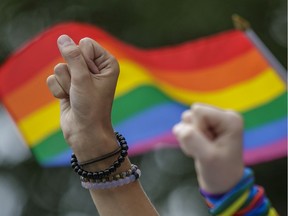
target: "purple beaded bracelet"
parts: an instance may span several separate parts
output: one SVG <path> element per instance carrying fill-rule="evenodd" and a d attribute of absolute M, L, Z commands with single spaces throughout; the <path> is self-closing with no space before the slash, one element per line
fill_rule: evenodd
<path fill-rule="evenodd" d="M 111 181 L 97 182 L 92 182 L 82 177 L 80 178 L 81 180 L 81 184 L 83 188 L 88 189 L 96 190 L 103 189 L 109 189 L 113 188 L 118 187 L 129 184 L 137 180 L 141 175 L 141 171 L 137 166 L 132 164 L 131 166 L 131 170 L 127 171 L 127 173 L 130 173 L 131 171 L 131 174 L 123 178 L 120 178 L 116 180 L 113 177 Z M 104 178 L 103 180 L 105 180 Z"/>

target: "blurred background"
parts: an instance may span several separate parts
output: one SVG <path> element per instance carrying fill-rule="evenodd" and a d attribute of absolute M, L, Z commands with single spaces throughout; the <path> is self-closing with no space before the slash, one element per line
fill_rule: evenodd
<path fill-rule="evenodd" d="M 222 0 L 215 1 L 209 0 L 190 0 L 126 1 L 113 0 L 109 1 L 99 0 L 44 0 L 40 1 L 32 0 L 0 0 L 0 65 L 14 51 L 27 41 L 51 25 L 65 21 L 76 21 L 94 24 L 102 28 L 119 39 L 140 48 L 152 48 L 176 44 L 216 33 L 225 30 L 233 28 L 231 15 L 236 13 L 249 20 L 254 30 L 281 63 L 287 68 L 287 2 L 283 0 L 244 0 L 240 1 Z M 79 178 L 73 173 L 69 167 L 59 168 L 43 168 L 39 166 L 26 146 L 9 116 L 0 103 L 0 216 L 55 216 L 80 216 L 97 215 L 96 211 L 88 192 L 80 187 Z M 208 215 L 207 210 L 198 192 L 198 188 L 192 159 L 186 158 L 178 149 L 161 149 L 139 156 L 131 158 L 132 162 L 137 164 L 141 167 L 143 174 L 141 181 L 148 195 L 160 213 L 165 216 Z M 281 215 L 287 215 L 287 158 L 277 160 L 252 166 L 255 172 L 257 183 L 264 186 L 271 201 Z"/>

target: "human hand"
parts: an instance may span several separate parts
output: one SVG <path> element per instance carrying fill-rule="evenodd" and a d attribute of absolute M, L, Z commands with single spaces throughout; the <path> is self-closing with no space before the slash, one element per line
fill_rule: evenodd
<path fill-rule="evenodd" d="M 119 65 L 115 58 L 105 50 L 96 42 L 88 37 L 81 40 L 77 46 L 72 39 L 66 35 L 63 35 L 58 38 L 58 47 L 66 63 L 61 63 L 55 66 L 54 70 L 54 74 L 48 77 L 47 82 L 49 88 L 51 92 L 56 98 L 60 99 L 61 119 L 61 126 L 65 139 L 72 148 L 80 161 L 91 159 L 115 149 L 116 143 L 111 121 L 111 112 L 114 95 L 115 90 L 119 73 Z"/>
<path fill-rule="evenodd" d="M 105 50 L 96 42 L 89 38 L 81 39 L 78 46 L 67 35 L 63 35 L 58 38 L 58 46 L 60 51 L 66 62 L 57 65 L 54 70 L 54 75 L 49 76 L 47 80 L 48 87 L 53 95 L 60 100 L 61 118 L 61 127 L 65 138 L 75 154 L 79 162 L 94 159 L 105 154 L 110 153 L 119 147 L 111 123 L 111 112 L 113 100 L 119 72 L 119 66 L 114 57 Z M 110 189 L 100 190 L 89 190 L 95 205 L 100 215 L 123 215 L 127 216 L 132 215 L 159 215 L 144 192 L 138 180 L 124 186 Z M 106 169 L 117 160 L 115 155 L 102 161 L 85 166 L 85 170 L 93 172 Z M 116 172 L 120 173 L 131 169 L 131 163 L 127 157 Z"/>
<path fill-rule="evenodd" d="M 225 193 L 235 186 L 242 176 L 244 167 L 242 156 L 242 142 L 243 122 L 241 117 L 238 113 L 228 110 L 221 110 L 214 107 L 201 104 L 194 104 L 190 110 L 183 112 L 181 122 L 174 126 L 173 131 L 179 141 L 181 149 L 186 155 L 194 158 L 198 181 L 201 189 L 214 194 Z"/>

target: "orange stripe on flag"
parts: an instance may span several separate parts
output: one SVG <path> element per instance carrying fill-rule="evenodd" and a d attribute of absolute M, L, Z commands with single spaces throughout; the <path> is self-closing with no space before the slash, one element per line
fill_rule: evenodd
<path fill-rule="evenodd" d="M 20 87 L 16 89 L 9 94 L 8 94 L 3 97 L 3 101 L 6 106 L 8 110 L 13 116 L 16 122 L 33 112 L 42 107 L 55 100 L 55 99 L 51 94 L 46 84 L 46 80 L 49 75 L 53 74 L 53 70 L 55 65 L 61 61 L 61 58 L 55 60 L 46 67 L 31 79 Z"/>
<path fill-rule="evenodd" d="M 252 50 L 243 55 L 235 58 L 221 65 L 210 68 L 206 68 L 202 70 L 194 70 L 188 73 L 180 71 L 166 71 L 165 73 L 157 71 L 153 71 L 152 75 L 162 82 L 165 82 L 177 87 L 184 89 L 188 89 L 192 91 L 203 92 L 213 91 L 223 89 L 237 84 L 244 81 L 252 78 L 258 75 L 262 72 L 269 68 L 269 66 L 266 61 L 262 58 L 257 50 Z M 243 61 L 245 63 L 243 66 Z"/>

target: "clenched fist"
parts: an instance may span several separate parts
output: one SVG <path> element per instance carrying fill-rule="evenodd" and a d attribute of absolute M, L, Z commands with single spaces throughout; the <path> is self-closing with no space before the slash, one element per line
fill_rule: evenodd
<path fill-rule="evenodd" d="M 184 153 L 189 156 L 195 158 L 195 164 L 198 180 L 200 187 L 206 191 L 214 194 L 220 193 L 224 193 L 230 190 L 242 177 L 244 168 L 242 156 L 243 151 L 242 146 L 243 138 L 242 140 L 243 125 L 242 118 L 238 113 L 228 110 L 221 110 L 211 106 L 200 104 L 195 104 L 188 110 L 183 113 L 182 116 L 181 122 L 174 126 L 173 131 L 177 138 Z"/>

